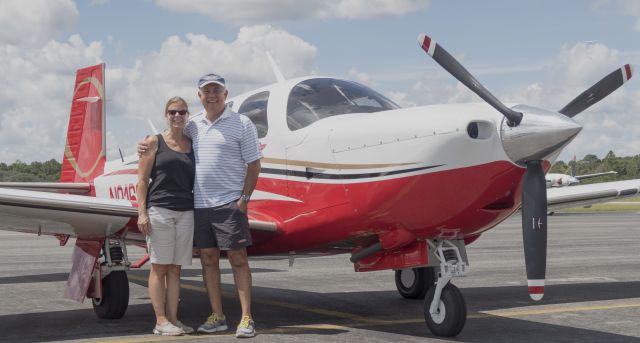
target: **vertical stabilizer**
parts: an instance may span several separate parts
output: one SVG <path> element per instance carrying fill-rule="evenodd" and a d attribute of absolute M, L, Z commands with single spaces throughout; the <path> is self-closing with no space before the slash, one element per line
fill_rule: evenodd
<path fill-rule="evenodd" d="M 105 107 L 104 64 L 97 65 L 77 70 L 65 147 L 60 182 L 88 182 L 103 173 L 106 160 Z"/>

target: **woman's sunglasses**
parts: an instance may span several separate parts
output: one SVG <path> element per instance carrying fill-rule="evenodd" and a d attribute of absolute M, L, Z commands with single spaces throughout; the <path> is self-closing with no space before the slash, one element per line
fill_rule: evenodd
<path fill-rule="evenodd" d="M 174 115 L 178 114 L 182 116 L 187 114 L 189 112 L 186 110 L 168 110 L 167 113 L 171 114 L 169 115 Z"/>

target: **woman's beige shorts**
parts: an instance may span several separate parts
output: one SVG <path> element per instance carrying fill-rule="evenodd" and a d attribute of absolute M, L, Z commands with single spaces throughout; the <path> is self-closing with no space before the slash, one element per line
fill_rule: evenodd
<path fill-rule="evenodd" d="M 149 253 L 151 263 L 159 264 L 192 265 L 192 253 L 193 243 L 194 221 L 193 211 L 176 211 L 160 207 L 153 206 L 148 210 L 151 227 L 150 233 L 146 238 L 147 246 Z"/>

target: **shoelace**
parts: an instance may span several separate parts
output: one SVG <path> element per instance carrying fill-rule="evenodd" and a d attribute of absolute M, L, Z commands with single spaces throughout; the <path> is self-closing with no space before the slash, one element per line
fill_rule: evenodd
<path fill-rule="evenodd" d="M 245 317 L 242 317 L 240 324 L 237 326 L 243 328 L 248 328 L 249 326 L 249 322 L 251 319 L 251 317 L 247 316 L 243 316 Z"/>
<path fill-rule="evenodd" d="M 217 314 L 216 312 L 208 317 L 207 322 L 212 324 L 216 322 L 224 319 L 225 318 L 220 318 Z"/>

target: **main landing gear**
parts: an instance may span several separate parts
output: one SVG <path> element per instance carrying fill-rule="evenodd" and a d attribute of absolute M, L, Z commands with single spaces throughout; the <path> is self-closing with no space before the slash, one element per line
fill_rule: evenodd
<path fill-rule="evenodd" d="M 395 271 L 395 284 L 400 295 L 408 299 L 423 299 L 429 290 L 435 284 L 437 277 L 436 267 L 419 267 L 417 268 L 403 269 Z"/>
<path fill-rule="evenodd" d="M 435 335 L 439 336 L 452 337 L 460 333 L 464 326 L 466 321 L 466 304 L 460 290 L 454 285 L 449 282 L 454 276 L 464 276 L 467 267 L 466 256 L 464 260 L 460 250 L 464 248 L 464 244 L 460 241 L 439 240 L 439 241 L 429 241 L 429 245 L 435 256 L 440 262 L 440 270 L 434 287 L 430 287 L 425 297 L 423 308 L 426 323 L 431 332 Z"/>
<path fill-rule="evenodd" d="M 129 284 L 126 272 L 130 266 L 127 256 L 126 246 L 123 238 L 107 238 L 104 243 L 102 255 L 99 268 L 94 271 L 94 276 L 93 283 L 94 287 L 92 301 L 94 311 L 100 319 L 117 319 L 122 318 L 127 309 L 129 300 Z"/>

